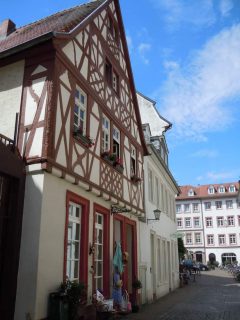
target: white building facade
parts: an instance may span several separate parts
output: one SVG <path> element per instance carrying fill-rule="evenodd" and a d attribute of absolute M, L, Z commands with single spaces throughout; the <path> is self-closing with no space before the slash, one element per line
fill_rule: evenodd
<path fill-rule="evenodd" d="M 190 186 L 184 186 L 180 187 L 181 193 L 176 200 L 176 210 L 178 231 L 182 233 L 185 247 L 188 249 L 188 256 L 195 260 L 200 262 L 217 261 L 220 263 L 240 261 L 240 234 L 239 230 L 240 222 L 240 204 L 237 197 L 239 190 L 239 182 L 219 184 L 205 185 L 196 187 Z"/>
<path fill-rule="evenodd" d="M 142 296 L 142 303 L 150 302 L 168 293 L 178 287 L 178 255 L 176 233 L 175 196 L 179 191 L 178 187 L 168 168 L 168 151 L 164 135 L 165 128 L 171 126 L 168 122 L 160 116 L 155 108 L 155 102 L 138 93 L 138 99 L 144 131 L 145 139 L 148 145 L 149 156 L 144 157 L 145 202 L 146 219 L 142 222 L 140 220 L 139 233 L 139 271 L 140 279 L 143 283 Z M 155 220 L 154 211 L 156 209 L 161 211 L 160 220 Z M 151 132 L 152 124 L 156 124 L 155 128 Z"/>

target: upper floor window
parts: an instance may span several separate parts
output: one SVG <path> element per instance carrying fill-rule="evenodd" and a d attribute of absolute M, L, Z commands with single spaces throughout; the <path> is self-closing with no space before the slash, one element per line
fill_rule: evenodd
<path fill-rule="evenodd" d="M 186 212 L 190 212 L 190 204 L 184 204 L 184 211 Z"/>
<path fill-rule="evenodd" d="M 235 244 L 236 244 L 236 234 L 229 234 L 229 243 L 230 245 Z"/>
<path fill-rule="evenodd" d="M 191 227 L 191 218 L 185 218 L 185 227 L 187 228 Z"/>
<path fill-rule="evenodd" d="M 136 149 L 135 147 L 131 145 L 131 161 L 130 165 L 131 175 L 132 176 L 136 175 L 137 171 L 136 170 Z"/>
<path fill-rule="evenodd" d="M 201 238 L 201 234 L 199 233 L 195 233 L 195 243 L 197 244 L 201 244 L 202 242 Z"/>
<path fill-rule="evenodd" d="M 181 213 L 181 206 L 182 205 L 178 204 L 176 206 L 176 213 Z"/>
<path fill-rule="evenodd" d="M 222 201 L 216 201 L 216 209 L 222 209 Z"/>
<path fill-rule="evenodd" d="M 225 235 L 221 234 L 219 236 L 218 234 L 218 239 L 219 245 L 224 245 L 225 243 Z"/>
<path fill-rule="evenodd" d="M 186 237 L 186 244 L 192 244 L 192 234 L 189 233 L 189 235 L 187 232 Z"/>
<path fill-rule="evenodd" d="M 114 154 L 118 157 L 120 157 L 120 130 L 116 127 L 113 125 L 113 153 Z"/>
<path fill-rule="evenodd" d="M 108 118 L 104 115 L 103 114 L 102 121 L 102 152 L 111 150 L 110 149 L 110 122 Z"/>
<path fill-rule="evenodd" d="M 228 216 L 227 218 L 228 226 L 234 226 L 234 216 Z"/>
<path fill-rule="evenodd" d="M 224 193 L 225 192 L 225 188 L 222 184 L 222 186 L 220 186 L 218 190 L 220 194 L 221 193 Z"/>
<path fill-rule="evenodd" d="M 211 202 L 204 202 L 205 210 L 211 210 Z"/>
<path fill-rule="evenodd" d="M 229 190 L 229 192 L 235 192 L 235 186 L 234 185 L 230 185 Z"/>
<path fill-rule="evenodd" d="M 200 228 L 200 218 L 198 217 L 194 217 L 194 227 L 198 228 L 199 226 Z"/>
<path fill-rule="evenodd" d="M 108 84 L 118 95 L 119 92 L 119 77 L 115 70 L 113 69 L 112 65 L 108 59 L 106 59 L 105 66 L 105 77 Z"/>
<path fill-rule="evenodd" d="M 207 244 L 210 245 L 214 245 L 214 236 L 212 235 L 207 235 Z"/>
<path fill-rule="evenodd" d="M 194 196 L 194 192 L 191 188 L 188 192 L 188 196 Z"/>
<path fill-rule="evenodd" d="M 199 204 L 197 203 L 193 203 L 193 212 L 198 212 L 199 210 Z"/>
<path fill-rule="evenodd" d="M 149 201 L 153 202 L 153 174 L 152 170 L 149 169 L 148 172 L 148 187 L 149 197 Z"/>
<path fill-rule="evenodd" d="M 74 117 L 73 124 L 75 133 L 76 132 L 80 130 L 81 132 L 81 134 L 86 135 L 86 120 L 87 100 L 87 96 L 85 92 L 79 87 L 77 87 L 75 93 L 75 98 L 74 113 Z"/>
<path fill-rule="evenodd" d="M 212 221 L 212 217 L 206 217 L 206 227 L 212 227 L 213 226 Z"/>
<path fill-rule="evenodd" d="M 214 194 L 215 192 L 213 185 L 212 187 L 211 185 L 208 189 L 208 193 L 210 194 Z"/>
<path fill-rule="evenodd" d="M 232 200 L 226 200 L 226 208 L 228 209 L 232 209 L 233 208 L 233 204 Z"/>
<path fill-rule="evenodd" d="M 217 217 L 217 226 L 220 227 L 224 226 L 224 222 L 223 217 Z"/>
<path fill-rule="evenodd" d="M 177 226 L 178 228 L 182 228 L 183 227 L 182 220 L 183 219 L 179 218 L 177 220 Z"/>

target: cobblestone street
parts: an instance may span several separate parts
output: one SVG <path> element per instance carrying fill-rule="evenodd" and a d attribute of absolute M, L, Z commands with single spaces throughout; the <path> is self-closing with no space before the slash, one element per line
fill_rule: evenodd
<path fill-rule="evenodd" d="M 204 272 L 197 276 L 195 283 L 191 280 L 188 285 L 178 289 L 154 303 L 142 307 L 139 313 L 133 313 L 123 319 L 130 320 L 144 320 L 148 319 L 159 320 L 240 320 L 240 284 L 235 281 L 230 274 L 222 270 L 217 269 Z"/>

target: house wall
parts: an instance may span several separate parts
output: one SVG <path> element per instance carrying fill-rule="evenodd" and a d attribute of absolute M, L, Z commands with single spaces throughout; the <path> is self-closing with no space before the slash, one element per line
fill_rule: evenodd
<path fill-rule="evenodd" d="M 166 294 L 171 290 L 174 290 L 178 285 L 178 261 L 177 242 L 174 236 L 176 232 L 175 214 L 173 205 L 176 192 L 175 188 L 159 163 L 152 157 L 145 157 L 144 167 L 145 193 L 146 216 L 149 220 L 154 218 L 153 210 L 157 209 L 157 202 L 159 201 L 159 207 L 161 211 L 160 221 L 148 221 L 148 223 L 140 222 L 139 243 L 140 248 L 139 273 L 142 277 L 141 281 L 147 284 L 143 291 L 143 303 L 152 301 Z M 148 177 L 149 168 L 153 173 L 153 180 L 155 184 L 155 177 L 157 177 L 161 186 L 157 195 L 155 185 L 153 188 L 153 201 L 149 201 L 149 175 Z M 151 243 L 153 244 L 153 248 L 151 247 Z"/>
<path fill-rule="evenodd" d="M 85 190 L 65 179 L 61 179 L 53 174 L 45 173 L 37 175 L 31 175 L 27 177 L 27 186 L 24 212 L 23 233 L 18 281 L 18 289 L 15 316 L 15 320 L 25 320 L 25 316 L 28 312 L 33 320 L 44 319 L 47 315 L 48 299 L 50 293 L 56 291 L 63 280 L 64 276 L 64 241 L 66 222 L 66 196 L 67 190 L 88 200 L 89 200 L 89 231 L 87 249 L 93 238 L 93 213 L 94 204 L 96 204 L 110 210 L 110 203 Z M 110 293 L 112 290 L 112 277 L 113 241 L 113 216 L 110 214 L 109 245 L 109 273 Z M 91 272 L 91 267 L 93 264 L 93 255 L 88 255 L 87 267 L 88 297 L 92 296 L 92 286 L 93 276 Z M 131 216 L 131 220 L 137 222 L 137 219 Z M 129 218 L 129 214 L 121 214 Z M 33 239 L 32 234 L 36 237 Z"/>
<path fill-rule="evenodd" d="M 21 98 L 22 94 L 22 89 L 24 70 L 24 60 L 22 60 L 17 62 L 0 68 L 0 110 L 1 114 L 0 121 L 0 125 L 1 133 L 6 136 L 12 139 L 14 138 L 15 121 L 15 117 L 16 113 L 20 111 Z"/>

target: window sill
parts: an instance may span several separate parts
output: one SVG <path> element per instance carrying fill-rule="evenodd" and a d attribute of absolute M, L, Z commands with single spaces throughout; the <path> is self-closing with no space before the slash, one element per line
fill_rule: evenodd
<path fill-rule="evenodd" d="M 74 131 L 73 136 L 79 143 L 80 141 L 80 144 L 86 148 L 90 148 L 94 145 L 94 141 L 90 137 L 82 135 L 82 134 L 75 132 Z"/>

